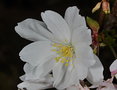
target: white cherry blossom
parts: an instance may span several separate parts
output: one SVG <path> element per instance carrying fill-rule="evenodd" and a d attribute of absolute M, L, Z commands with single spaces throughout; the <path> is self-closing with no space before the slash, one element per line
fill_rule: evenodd
<path fill-rule="evenodd" d="M 25 66 L 24 69 L 26 74 L 25 75 L 25 79 L 23 83 L 25 83 L 22 85 L 26 85 L 27 81 L 33 82 L 34 81 L 40 82 L 40 78 L 45 78 L 50 72 L 51 74 L 53 79 L 52 83 L 54 87 L 61 90 L 71 86 L 74 85 L 79 85 L 79 80 L 83 80 L 87 78 L 91 83 L 96 82 L 100 82 L 98 81 L 103 80 L 103 69 L 102 65 L 99 60 L 98 57 L 93 54 L 93 50 L 90 46 L 92 42 L 91 34 L 91 30 L 86 26 L 85 18 L 80 15 L 79 14 L 79 10 L 75 5 L 74 7 L 70 7 L 66 10 L 64 18 L 56 12 L 49 10 L 46 11 L 41 13 L 41 15 L 43 22 L 33 19 L 27 19 L 19 23 L 18 24 L 15 28 L 16 32 L 22 37 L 29 40 L 33 41 L 34 42 L 24 47 L 19 54 L 21 59 L 22 60 L 32 66 L 34 68 L 28 68 L 31 66 Z M 31 83 L 28 82 L 29 90 L 33 90 L 35 89 L 31 89 Z M 22 86 L 21 84 L 20 87 Z"/>

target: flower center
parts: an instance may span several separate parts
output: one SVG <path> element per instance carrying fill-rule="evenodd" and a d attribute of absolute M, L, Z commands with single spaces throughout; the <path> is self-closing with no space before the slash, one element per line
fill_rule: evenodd
<path fill-rule="evenodd" d="M 60 62 L 65 64 L 65 66 L 68 66 L 70 63 L 71 61 L 71 64 L 74 56 L 74 50 L 72 46 L 73 45 L 67 45 L 55 43 L 51 46 L 56 47 L 56 49 L 51 50 L 54 51 L 59 55 L 55 58 L 56 62 Z"/>

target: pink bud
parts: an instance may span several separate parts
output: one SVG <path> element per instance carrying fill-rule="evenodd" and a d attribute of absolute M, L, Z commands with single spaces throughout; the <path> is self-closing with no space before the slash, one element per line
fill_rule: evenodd
<path fill-rule="evenodd" d="M 102 8 L 105 14 L 109 14 L 110 12 L 110 5 L 108 1 L 103 1 L 102 4 Z"/>

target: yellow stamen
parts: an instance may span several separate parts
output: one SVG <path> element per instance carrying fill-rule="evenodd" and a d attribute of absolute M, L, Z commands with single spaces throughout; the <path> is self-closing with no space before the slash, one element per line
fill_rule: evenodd
<path fill-rule="evenodd" d="M 56 62 L 60 62 L 65 64 L 65 66 L 68 66 L 70 61 L 71 62 L 72 62 L 74 54 L 74 50 L 72 46 L 71 45 L 67 45 L 55 43 L 51 45 L 54 47 L 56 47 L 56 49 L 53 49 L 51 50 L 55 52 L 60 56 L 55 58 Z"/>
<path fill-rule="evenodd" d="M 65 62 L 65 66 L 68 66 L 70 64 L 66 63 Z"/>

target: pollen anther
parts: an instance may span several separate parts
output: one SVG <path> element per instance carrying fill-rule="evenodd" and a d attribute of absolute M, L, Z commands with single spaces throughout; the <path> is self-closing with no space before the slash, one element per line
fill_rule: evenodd
<path fill-rule="evenodd" d="M 71 45 L 67 45 L 55 43 L 51 45 L 57 49 L 52 49 L 52 51 L 56 52 L 58 55 L 59 56 L 55 58 L 56 62 L 64 63 L 66 67 L 67 66 L 69 65 L 69 62 L 72 62 L 74 54 L 74 50 L 72 46 Z"/>

